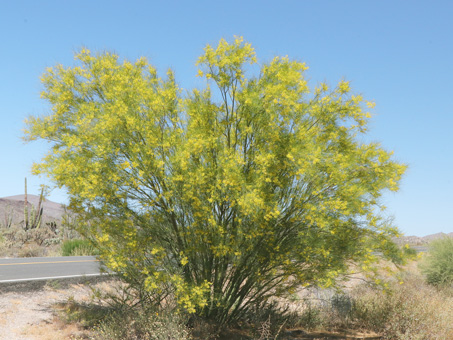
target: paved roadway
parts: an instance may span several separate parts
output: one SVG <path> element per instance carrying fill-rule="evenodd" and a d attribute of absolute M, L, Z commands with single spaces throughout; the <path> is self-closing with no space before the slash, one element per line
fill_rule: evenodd
<path fill-rule="evenodd" d="M 42 280 L 64 278 L 90 276 L 97 276 L 101 274 L 99 261 L 95 257 L 89 256 L 79 256 L 77 257 L 54 257 L 24 258 L 0 259 L 0 283 Z"/>

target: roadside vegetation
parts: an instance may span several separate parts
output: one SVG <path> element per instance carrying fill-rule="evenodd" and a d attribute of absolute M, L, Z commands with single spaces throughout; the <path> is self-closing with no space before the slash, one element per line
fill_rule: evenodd
<path fill-rule="evenodd" d="M 61 218 L 55 219 L 51 219 L 46 216 L 44 205 L 45 200 L 44 187 L 41 191 L 37 204 L 34 204 L 28 200 L 26 178 L 25 180 L 25 190 L 24 201 L 13 201 L 14 207 L 6 205 L 1 206 L 4 210 L 2 213 L 3 219 L 0 220 L 0 257 L 30 257 L 84 255 L 97 255 L 98 253 L 94 246 L 87 240 L 83 238 L 76 230 L 75 224 L 77 223 L 74 215 L 68 210 L 63 210 Z"/>
<path fill-rule="evenodd" d="M 429 251 L 420 264 L 421 271 L 426 277 L 429 283 L 440 287 L 447 286 L 451 286 L 453 279 L 453 238 L 447 237 L 430 242 L 429 246 Z"/>
<path fill-rule="evenodd" d="M 7 226 L 0 224 L 0 257 L 31 257 L 54 256 L 62 256 L 62 244 L 65 240 L 69 240 L 82 237 L 69 225 L 65 221 L 59 222 L 52 221 L 35 228 L 25 229 L 23 223 L 11 224 Z"/>
<path fill-rule="evenodd" d="M 358 329 L 372 331 L 381 335 L 383 339 L 407 340 L 420 339 L 453 339 L 453 288 L 450 281 L 450 288 L 439 289 L 427 283 L 425 278 L 421 275 L 413 263 L 409 266 L 405 267 L 398 277 L 389 278 L 383 282 L 383 286 L 358 285 L 349 291 L 333 296 L 327 304 L 323 303 L 319 305 L 311 306 L 306 310 L 305 318 L 309 320 L 313 326 L 330 329 Z"/>
<path fill-rule="evenodd" d="M 82 256 L 95 255 L 99 255 L 99 251 L 95 247 L 89 240 L 83 239 L 74 239 L 70 240 L 66 240 L 62 242 L 61 249 L 61 256 Z"/>
<path fill-rule="evenodd" d="M 402 268 L 397 275 L 383 276 L 381 284 L 357 280 L 347 288 L 340 290 L 305 288 L 287 299 L 278 299 L 249 313 L 237 323 L 230 324 L 227 328 L 220 330 L 215 322 L 205 320 L 186 313 L 176 312 L 177 305 L 172 297 L 168 297 L 168 303 L 165 308 L 157 309 L 137 303 L 137 292 L 120 281 L 112 282 L 109 291 L 94 291 L 91 303 L 78 304 L 71 300 L 67 301 L 60 316 L 66 323 L 76 324 L 88 330 L 92 340 L 155 339 L 190 339 L 197 340 L 220 339 L 246 339 L 250 340 L 279 339 L 334 339 L 348 336 L 348 339 L 429 340 L 453 339 L 453 282 L 440 288 L 429 283 L 419 270 L 418 265 L 426 255 L 420 259 L 412 262 Z"/>
<path fill-rule="evenodd" d="M 88 240 L 80 239 L 80 235 L 73 231 L 65 232 L 64 227 L 56 229 L 51 225 L 46 225 L 38 229 L 24 230 L 22 226 L 12 226 L 5 228 L 0 227 L 0 257 L 33 257 L 56 256 L 76 256 L 99 255 L 98 251 Z M 72 236 L 63 236 L 63 234 L 69 234 Z"/>

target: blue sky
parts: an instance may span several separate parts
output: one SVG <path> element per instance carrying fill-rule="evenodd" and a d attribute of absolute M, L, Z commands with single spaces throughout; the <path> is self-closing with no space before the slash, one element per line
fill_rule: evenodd
<path fill-rule="evenodd" d="M 370 1 L 325 1 L 321 0 L 277 1 L 102 1 L 19 1 L 0 2 L 0 77 L 0 117 L 1 121 L 0 144 L 0 197 L 23 193 L 24 176 L 28 178 L 29 193 L 38 194 L 40 183 L 47 183 L 45 179 L 30 175 L 31 164 L 44 154 L 48 145 L 41 142 L 25 144 L 21 141 L 23 121 L 27 116 L 45 114 L 49 108 L 39 97 L 41 86 L 39 79 L 45 68 L 56 64 L 73 65 L 73 54 L 84 46 L 94 51 L 114 51 L 127 60 L 145 56 L 163 73 L 169 67 L 173 68 L 181 86 L 187 89 L 197 85 L 195 62 L 207 43 L 216 44 L 220 38 L 232 39 L 234 35 L 242 36 L 255 47 L 259 60 L 264 63 L 277 55 L 285 55 L 306 62 L 310 69 L 306 73 L 313 85 L 323 80 L 332 85 L 342 79 L 349 80 L 354 91 L 377 103 L 367 139 L 380 142 L 388 150 L 394 150 L 396 159 L 409 165 L 399 192 L 385 195 L 383 200 L 401 231 L 409 235 L 424 235 L 439 232 L 453 232 L 453 220 L 450 213 L 453 209 L 453 138 L 451 132 L 453 124 L 453 1 Z M 64 191 L 54 190 L 48 199 L 66 203 Z"/>

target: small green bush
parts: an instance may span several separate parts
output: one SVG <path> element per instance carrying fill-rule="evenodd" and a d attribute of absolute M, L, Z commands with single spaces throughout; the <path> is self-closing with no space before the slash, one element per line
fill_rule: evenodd
<path fill-rule="evenodd" d="M 69 240 L 63 242 L 61 250 L 63 256 L 81 256 L 98 255 L 99 253 L 97 249 L 91 244 L 89 240 L 81 239 L 75 239 Z"/>
<path fill-rule="evenodd" d="M 453 238 L 446 237 L 434 241 L 429 244 L 429 250 L 420 265 L 420 269 L 426 278 L 428 283 L 438 286 L 448 286 L 453 284 Z"/>

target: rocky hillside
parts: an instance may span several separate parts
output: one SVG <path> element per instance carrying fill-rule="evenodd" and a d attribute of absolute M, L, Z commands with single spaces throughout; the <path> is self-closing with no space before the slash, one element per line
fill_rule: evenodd
<path fill-rule="evenodd" d="M 424 246 L 428 244 L 430 242 L 437 239 L 445 237 L 453 237 L 453 232 L 449 233 L 445 233 L 441 232 L 442 233 L 438 233 L 429 235 L 423 237 L 413 236 L 403 236 L 394 240 L 399 244 L 408 244 L 412 246 Z"/>
<path fill-rule="evenodd" d="M 12 225 L 23 225 L 24 221 L 24 195 L 15 195 L 17 196 L 12 196 L 0 198 L 0 226 L 4 226 L 8 224 L 8 220 L 12 222 Z M 65 209 L 64 205 L 47 200 L 45 200 L 42 205 L 43 209 L 43 223 L 56 222 L 59 224 L 65 212 Z M 33 195 L 28 195 L 27 198 L 28 202 L 29 212 L 33 209 L 37 208 L 39 201 L 39 196 Z"/>

